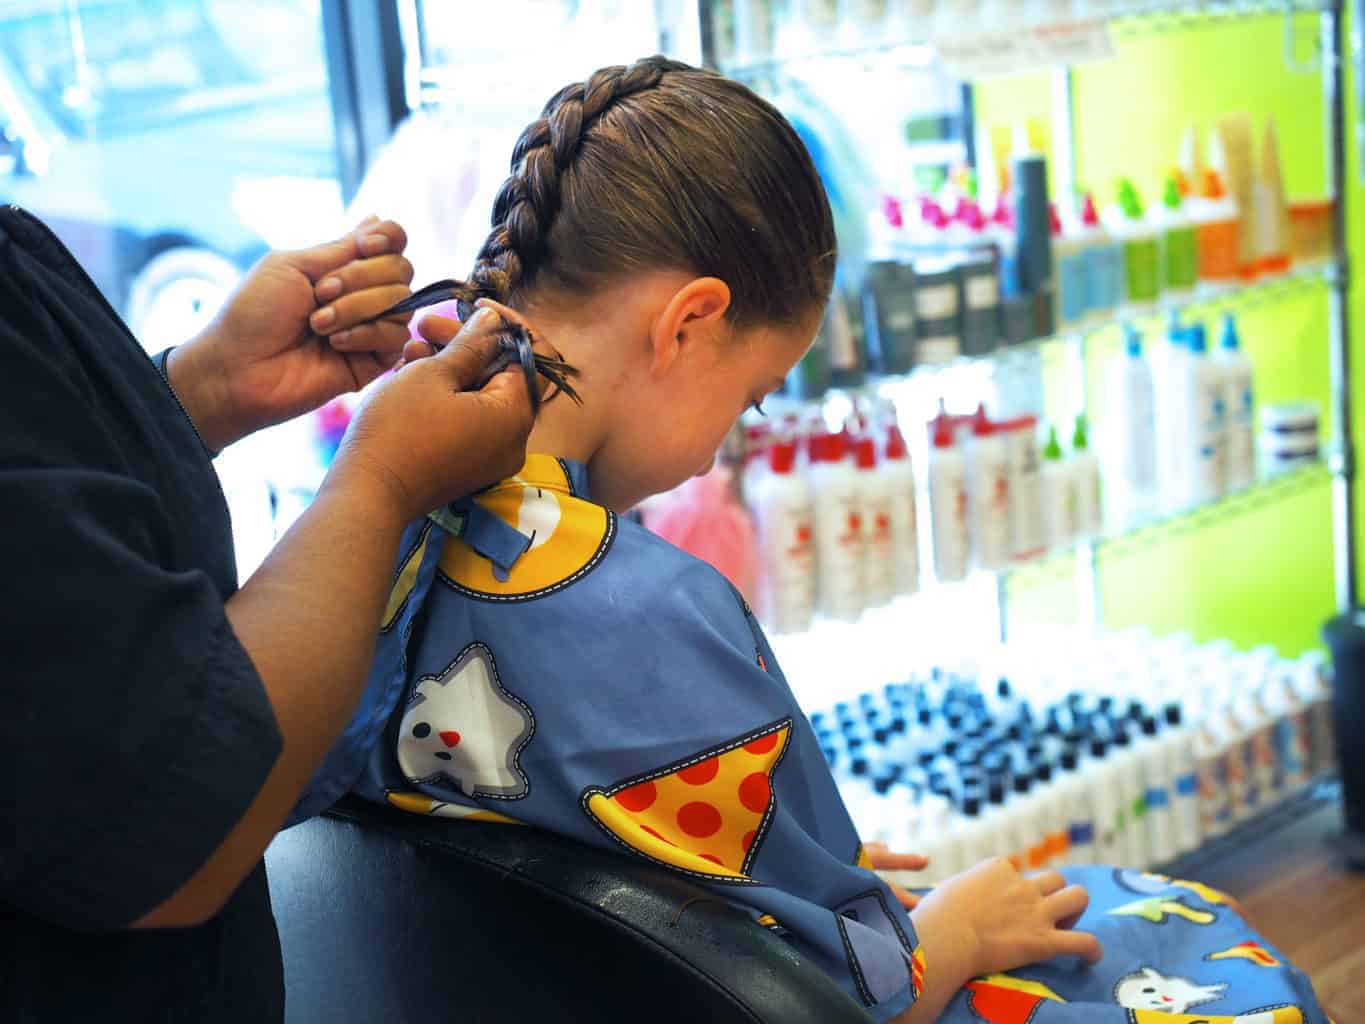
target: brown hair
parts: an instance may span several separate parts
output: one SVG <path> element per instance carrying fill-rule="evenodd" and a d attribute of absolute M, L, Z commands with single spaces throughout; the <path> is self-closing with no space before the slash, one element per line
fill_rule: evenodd
<path fill-rule="evenodd" d="M 579 295 L 633 271 L 678 267 L 726 281 L 733 298 L 726 317 L 737 324 L 790 323 L 826 303 L 832 286 L 837 246 L 828 199 L 807 150 L 783 115 L 747 88 L 717 74 L 658 56 L 604 69 L 556 93 L 514 146 L 510 175 L 495 198 L 491 230 L 469 278 L 458 290 L 460 318 L 467 320 L 474 300 L 487 296 L 516 306 L 536 284 Z"/>

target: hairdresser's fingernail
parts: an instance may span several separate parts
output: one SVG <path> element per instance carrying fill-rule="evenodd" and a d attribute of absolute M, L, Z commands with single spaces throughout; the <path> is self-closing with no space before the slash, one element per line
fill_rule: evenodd
<path fill-rule="evenodd" d="M 331 307 L 326 307 L 316 311 L 310 316 L 310 325 L 315 332 L 320 332 L 324 331 L 334 323 L 336 319 L 336 311 Z"/>
<path fill-rule="evenodd" d="M 351 330 L 343 330 L 331 335 L 328 340 L 335 347 L 341 347 L 345 345 L 351 336 Z"/>
<path fill-rule="evenodd" d="M 367 256 L 374 256 L 385 252 L 389 246 L 388 236 L 378 233 L 365 236 L 360 243 L 360 251 Z"/>
<path fill-rule="evenodd" d="M 338 297 L 342 293 L 343 285 L 340 278 L 334 276 L 326 278 L 315 287 L 315 295 L 320 302 L 328 302 Z"/>
<path fill-rule="evenodd" d="M 485 328 L 492 325 L 496 321 L 500 319 L 497 311 L 487 307 L 479 307 L 470 321 L 470 326 L 476 329 Z"/>

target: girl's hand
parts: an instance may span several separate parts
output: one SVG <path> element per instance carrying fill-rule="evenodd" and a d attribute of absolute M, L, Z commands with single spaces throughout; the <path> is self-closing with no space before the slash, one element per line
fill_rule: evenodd
<path fill-rule="evenodd" d="M 272 252 L 261 259 L 204 333 L 173 350 L 167 367 L 172 386 L 210 448 L 218 450 L 256 430 L 310 411 L 342 393 L 360 390 L 396 363 L 410 334 L 405 323 L 359 324 L 408 295 L 413 269 L 402 253 L 407 243 L 405 231 L 395 222 L 368 218 L 354 230 L 336 241 L 293 252 Z"/>
<path fill-rule="evenodd" d="M 891 852 L 885 844 L 877 842 L 864 843 L 864 849 L 873 869 L 882 872 L 890 871 L 905 872 L 921 871 L 928 867 L 930 859 L 920 854 L 904 854 Z M 889 879 L 882 878 L 905 909 L 913 910 L 920 904 L 920 898 Z"/>
<path fill-rule="evenodd" d="M 932 902 L 950 906 L 966 927 L 972 976 L 1001 972 L 1061 955 L 1075 955 L 1092 964 L 1102 957 L 1100 942 L 1092 935 L 1071 930 L 1088 905 L 1088 893 L 1082 886 L 1068 886 L 1061 874 L 1053 870 L 1025 877 L 1006 859 L 995 857 L 941 884 L 922 903 L 926 910 Z"/>

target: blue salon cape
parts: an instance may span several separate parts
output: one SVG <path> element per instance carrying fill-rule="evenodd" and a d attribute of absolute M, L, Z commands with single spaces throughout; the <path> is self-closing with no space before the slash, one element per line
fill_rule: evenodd
<path fill-rule="evenodd" d="M 814 736 L 748 607 L 717 571 L 590 500 L 583 465 L 533 454 L 519 474 L 408 529 L 365 698 L 300 804 L 299 817 L 321 810 L 347 791 L 417 813 L 538 826 L 676 870 L 752 910 L 756 924 L 779 931 L 881 1021 L 911 1005 L 928 970 L 909 918 L 886 885 L 871 872 Z M 1110 945 L 1099 969 L 1058 962 L 975 981 L 956 997 L 943 1021 L 1143 1021 L 1147 1004 L 1166 1021 L 1177 1006 L 1223 1014 L 1284 1004 L 1298 1014 L 1246 1018 L 1246 1024 L 1321 1023 L 1305 979 L 1256 938 L 1213 891 L 1108 869 L 1079 869 L 1095 900 L 1085 920 Z"/>

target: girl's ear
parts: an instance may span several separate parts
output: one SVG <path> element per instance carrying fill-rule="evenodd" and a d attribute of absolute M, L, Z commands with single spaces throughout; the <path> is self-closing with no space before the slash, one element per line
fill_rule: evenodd
<path fill-rule="evenodd" d="M 727 284 L 717 277 L 694 278 L 674 292 L 652 325 L 650 339 L 652 353 L 651 372 L 658 376 L 669 371 L 680 355 L 698 343 L 715 343 L 726 328 L 725 314 L 731 303 L 731 293 Z"/>

